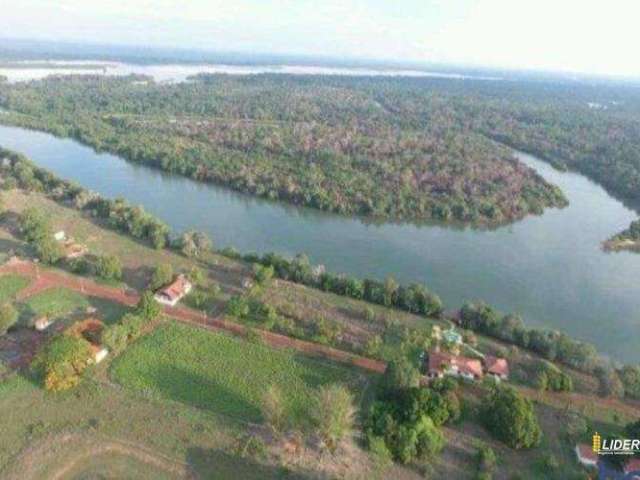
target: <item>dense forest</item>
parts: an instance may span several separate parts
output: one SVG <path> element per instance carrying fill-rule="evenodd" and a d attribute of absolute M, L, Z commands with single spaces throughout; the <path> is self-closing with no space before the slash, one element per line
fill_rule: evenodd
<path fill-rule="evenodd" d="M 340 213 L 410 221 L 454 220 L 476 225 L 494 225 L 567 204 L 562 192 L 515 159 L 510 150 L 489 138 L 499 134 L 479 125 L 478 111 L 491 100 L 489 94 L 462 87 L 468 84 L 449 80 L 265 75 L 238 77 L 222 75 L 201 75 L 183 84 L 156 84 L 146 77 L 52 77 L 44 81 L 0 85 L 0 122 L 48 131 L 57 135 L 73 137 L 97 149 L 119 154 L 126 158 L 204 181 L 210 181 L 261 196 Z"/>

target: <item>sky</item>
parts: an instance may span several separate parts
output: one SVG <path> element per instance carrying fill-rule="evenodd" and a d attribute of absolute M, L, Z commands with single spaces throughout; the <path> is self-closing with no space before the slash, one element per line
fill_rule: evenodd
<path fill-rule="evenodd" d="M 447 63 L 477 66 L 554 70 L 602 74 L 640 76 L 640 0 L 226 0 L 0 0 L 0 37 L 163 47 L 193 48 L 217 51 L 315 55 L 369 59 Z"/>

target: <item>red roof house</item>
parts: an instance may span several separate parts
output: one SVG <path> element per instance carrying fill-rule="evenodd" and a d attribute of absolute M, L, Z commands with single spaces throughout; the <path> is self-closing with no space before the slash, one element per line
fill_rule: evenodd
<path fill-rule="evenodd" d="M 162 288 L 156 292 L 154 298 L 160 303 L 171 306 L 175 306 L 182 298 L 190 292 L 193 286 L 191 282 L 186 277 L 184 274 L 179 274 L 172 283 Z"/>
<path fill-rule="evenodd" d="M 507 380 L 509 373 L 509 368 L 508 363 L 506 359 L 487 355 L 484 359 L 485 368 L 487 374 L 490 374 L 502 380 Z"/>
<path fill-rule="evenodd" d="M 631 458 L 625 465 L 624 469 L 624 473 L 626 474 L 630 474 L 632 472 L 640 472 L 640 458 Z M 637 475 L 632 478 L 640 478 L 640 474 Z"/>
<path fill-rule="evenodd" d="M 578 461 L 584 466 L 589 467 L 596 467 L 598 463 L 598 456 L 593 450 L 592 445 L 582 444 L 577 444 L 575 449 Z"/>
<path fill-rule="evenodd" d="M 480 361 L 462 356 L 455 355 L 445 352 L 439 352 L 433 351 L 428 354 L 427 376 L 431 378 L 441 378 L 446 375 L 456 376 L 472 380 L 480 379 L 483 375 L 482 365 Z"/>

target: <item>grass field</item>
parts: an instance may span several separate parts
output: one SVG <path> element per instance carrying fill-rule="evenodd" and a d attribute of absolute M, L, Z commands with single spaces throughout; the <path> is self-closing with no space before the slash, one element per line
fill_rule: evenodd
<path fill-rule="evenodd" d="M 244 431 L 244 425 L 225 417 L 174 402 L 161 402 L 112 386 L 86 381 L 72 391 L 55 394 L 48 393 L 23 376 L 15 376 L 0 384 L 0 416 L 3 420 L 0 438 L 0 478 L 22 480 L 49 480 L 65 465 L 74 465 L 73 473 L 93 473 L 81 458 L 94 442 L 104 447 L 103 438 L 131 445 L 132 453 L 142 450 L 188 464 L 200 479 L 226 478 L 261 479 L 282 478 L 280 470 L 234 455 L 235 436 Z M 110 464 L 97 458 L 102 476 L 80 475 L 74 478 L 118 478 L 123 463 L 137 463 L 137 472 L 157 473 L 157 469 L 150 468 L 134 460 L 121 459 Z M 144 475 L 136 478 L 158 478 Z"/>
<path fill-rule="evenodd" d="M 113 362 L 111 371 L 113 378 L 126 387 L 150 393 L 205 409 L 252 421 L 260 421 L 260 404 L 262 396 L 271 383 L 279 386 L 287 399 L 290 413 L 295 419 L 301 419 L 309 405 L 313 388 L 325 384 L 338 382 L 353 385 L 359 382 L 361 377 L 345 367 L 323 363 L 285 351 L 275 350 L 265 346 L 182 325 L 171 323 L 158 329 L 132 346 Z"/>
<path fill-rule="evenodd" d="M 111 323 L 118 320 L 129 309 L 120 304 L 106 300 L 92 297 L 88 297 L 74 291 L 64 288 L 53 288 L 37 294 L 27 299 L 21 306 L 22 315 L 21 320 L 26 322 L 29 318 L 47 315 L 52 317 L 69 316 L 74 316 L 81 317 L 86 316 L 86 308 L 93 307 L 100 313 L 99 317 L 106 323 Z"/>
<path fill-rule="evenodd" d="M 30 283 L 29 279 L 22 276 L 11 274 L 8 274 L 0 276 L 0 304 L 12 300 L 16 293 L 26 287 Z"/>

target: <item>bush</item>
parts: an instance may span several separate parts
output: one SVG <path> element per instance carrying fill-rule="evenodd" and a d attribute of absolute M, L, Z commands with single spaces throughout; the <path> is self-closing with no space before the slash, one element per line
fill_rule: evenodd
<path fill-rule="evenodd" d="M 478 474 L 488 474 L 489 478 L 494 471 L 496 467 L 497 461 L 496 455 L 492 448 L 485 446 L 481 446 L 478 450 L 477 454 L 478 470 Z"/>
<path fill-rule="evenodd" d="M 138 303 L 136 307 L 136 314 L 143 318 L 146 321 L 151 321 L 155 320 L 161 316 L 163 311 L 162 308 L 154 298 L 154 293 L 148 290 L 142 294 Z"/>
<path fill-rule="evenodd" d="M 35 363 L 36 368 L 39 368 L 44 375 L 44 385 L 47 390 L 56 391 L 66 390 L 73 387 L 79 383 L 82 375 L 91 360 L 91 351 L 89 343 L 85 339 L 63 334 L 57 336 L 52 339 L 39 356 Z"/>
<path fill-rule="evenodd" d="M 255 263 L 254 262 L 253 267 L 254 278 L 258 284 L 263 284 L 271 280 L 274 274 L 274 270 L 272 266 L 265 266 Z"/>
<path fill-rule="evenodd" d="M 552 364 L 546 361 L 539 362 L 535 383 L 538 389 L 543 391 L 568 392 L 573 391 L 573 382 L 571 377 Z"/>
<path fill-rule="evenodd" d="M 173 280 L 174 274 L 173 268 L 171 264 L 164 263 L 156 266 L 152 275 L 149 286 L 149 289 L 154 290 L 154 291 L 168 284 Z"/>
<path fill-rule="evenodd" d="M 486 402 L 483 414 L 485 425 L 496 437 L 511 447 L 516 449 L 529 448 L 537 445 L 541 438 L 542 433 L 531 401 L 523 396 L 510 386 L 500 386 L 492 392 Z"/>
<path fill-rule="evenodd" d="M 10 303 L 6 303 L 0 306 L 0 335 L 6 334 L 9 329 L 17 322 L 18 317 L 18 313 L 14 306 Z"/>
<path fill-rule="evenodd" d="M 281 390 L 276 385 L 270 385 L 262 399 L 262 415 L 266 422 L 272 429 L 275 433 L 281 433 L 285 428 L 287 420 L 287 415 L 284 401 Z"/>
<path fill-rule="evenodd" d="M 226 312 L 227 314 L 240 320 L 245 320 L 249 315 L 250 311 L 249 302 L 243 297 L 239 295 L 231 297 L 226 306 Z"/>
<path fill-rule="evenodd" d="M 95 264 L 95 272 L 98 277 L 108 280 L 116 281 L 122 279 L 122 266 L 118 257 L 111 255 L 97 257 Z"/>
<path fill-rule="evenodd" d="M 353 427 L 356 412 L 352 395 L 345 387 L 338 385 L 322 386 L 317 393 L 315 404 L 313 406 L 312 415 L 319 434 L 327 448 L 333 452 L 344 438 L 351 434 Z"/>
<path fill-rule="evenodd" d="M 420 381 L 421 374 L 414 365 L 404 356 L 400 356 L 400 357 L 389 362 L 383 377 L 383 381 L 382 385 L 385 390 L 390 391 L 394 391 L 400 389 L 404 389 L 418 386 Z"/>
<path fill-rule="evenodd" d="M 624 392 L 625 396 L 636 399 L 640 399 L 640 366 L 625 365 L 618 373 L 624 388 Z"/>

